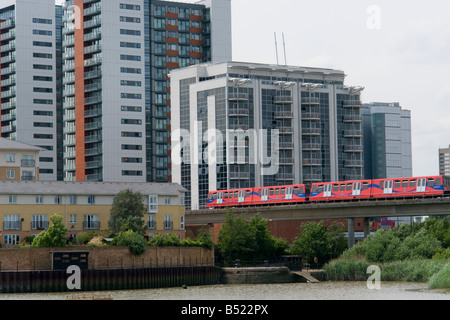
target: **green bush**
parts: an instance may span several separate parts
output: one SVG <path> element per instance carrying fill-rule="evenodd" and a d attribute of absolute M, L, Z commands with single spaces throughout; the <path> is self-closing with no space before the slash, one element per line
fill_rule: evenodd
<path fill-rule="evenodd" d="M 445 288 L 450 288 L 450 263 L 447 263 L 441 270 L 433 275 L 429 281 L 428 285 L 430 289 Z"/>
<path fill-rule="evenodd" d="M 433 259 L 449 260 L 450 258 L 450 247 L 445 249 L 443 248 L 438 248 L 432 258 Z"/>
<path fill-rule="evenodd" d="M 125 246 L 129 248 L 130 252 L 135 255 L 140 255 L 146 252 L 146 242 L 144 237 L 138 233 L 137 233 L 132 230 L 128 230 L 128 231 L 123 232 L 113 240 L 113 245 L 121 246 Z"/>

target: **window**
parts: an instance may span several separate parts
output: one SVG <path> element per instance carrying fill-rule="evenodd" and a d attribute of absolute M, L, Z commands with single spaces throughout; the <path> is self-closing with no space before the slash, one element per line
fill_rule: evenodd
<path fill-rule="evenodd" d="M 138 100 L 142 99 L 142 95 L 141 94 L 125 93 L 121 93 L 121 98 L 124 99 L 140 99 Z"/>
<path fill-rule="evenodd" d="M 16 245 L 20 244 L 20 235 L 16 234 L 8 234 L 4 236 L 4 241 L 5 245 Z"/>
<path fill-rule="evenodd" d="M 131 48 L 141 48 L 141 44 L 140 43 L 126 42 L 120 42 L 120 47 Z"/>
<path fill-rule="evenodd" d="M 132 106 L 121 106 L 121 111 L 132 112 L 142 112 L 142 107 Z"/>
<path fill-rule="evenodd" d="M 33 53 L 33 57 L 38 58 L 43 58 L 50 59 L 52 58 L 52 54 L 44 53 Z"/>
<path fill-rule="evenodd" d="M 33 29 L 33 34 L 38 35 L 52 36 L 52 31 L 47 30 L 43 30 Z"/>
<path fill-rule="evenodd" d="M 137 158 L 123 157 L 122 159 L 122 163 L 142 163 L 142 158 Z"/>
<path fill-rule="evenodd" d="M 77 204 L 77 196 L 75 195 L 70 195 L 70 204 L 72 205 Z"/>
<path fill-rule="evenodd" d="M 77 215 L 75 214 L 70 214 L 69 219 L 69 223 L 72 224 L 76 224 L 77 222 Z"/>
<path fill-rule="evenodd" d="M 7 179 L 15 179 L 15 170 L 7 170 Z"/>
<path fill-rule="evenodd" d="M 140 23 L 140 18 L 132 17 L 121 16 L 120 19 L 120 21 L 124 22 L 135 23 Z"/>
<path fill-rule="evenodd" d="M 156 224 L 155 215 L 153 214 L 149 215 L 148 214 L 147 226 L 148 224 L 148 229 L 152 230 L 156 229 Z"/>
<path fill-rule="evenodd" d="M 52 47 L 52 43 L 50 42 L 34 41 L 33 42 L 33 46 L 48 47 Z"/>
<path fill-rule="evenodd" d="M 9 195 L 9 202 L 7 203 L 12 204 L 16 204 L 17 202 L 17 195 Z"/>
<path fill-rule="evenodd" d="M 141 61 L 141 56 L 131 55 L 125 55 L 121 54 L 120 57 L 121 60 L 130 61 Z"/>
<path fill-rule="evenodd" d="M 133 10 L 140 11 L 140 7 L 139 5 L 125 4 L 121 3 L 120 5 L 120 9 Z"/>
<path fill-rule="evenodd" d="M 60 204 L 62 203 L 62 199 L 60 195 L 56 195 L 54 198 L 54 203 L 56 204 Z"/>
<path fill-rule="evenodd" d="M 139 36 L 141 35 L 141 31 L 139 30 L 121 29 L 120 29 L 120 34 L 125 35 Z"/>
<path fill-rule="evenodd" d="M 165 205 L 170 205 L 171 202 L 170 197 L 165 197 Z"/>
<path fill-rule="evenodd" d="M 183 231 L 185 228 L 185 216 L 183 215 L 181 216 L 180 217 L 180 227 Z"/>
<path fill-rule="evenodd" d="M 138 119 L 121 119 L 121 124 L 139 125 L 143 124 L 142 123 L 142 120 Z"/>
<path fill-rule="evenodd" d="M 172 215 L 168 214 L 166 216 L 165 214 L 164 223 L 164 228 L 165 230 L 169 230 L 173 229 Z"/>
<path fill-rule="evenodd" d="M 4 230 L 21 230 L 21 222 L 20 215 L 5 215 L 4 218 Z"/>
<path fill-rule="evenodd" d="M 142 132 L 121 132 L 121 136 L 124 137 L 138 138 L 142 137 Z"/>
<path fill-rule="evenodd" d="M 142 150 L 142 145 L 124 145 L 124 143 L 121 147 L 122 150 Z"/>
<path fill-rule="evenodd" d="M 47 19 L 33 18 L 32 21 L 33 23 L 46 24 L 52 24 L 52 20 L 51 19 Z"/>
<path fill-rule="evenodd" d="M 89 197 L 88 195 L 88 204 L 95 204 L 95 197 L 94 195 L 90 195 Z"/>
<path fill-rule="evenodd" d="M 51 65 L 34 64 L 33 64 L 33 69 L 40 70 L 52 70 L 53 68 L 53 66 Z"/>
<path fill-rule="evenodd" d="M 48 227 L 48 220 L 47 215 L 32 215 L 32 230 L 46 230 Z"/>
<path fill-rule="evenodd" d="M 7 154 L 6 157 L 6 161 L 9 162 L 15 162 L 15 154 Z"/>
<path fill-rule="evenodd" d="M 148 196 L 149 200 L 148 211 L 150 213 L 157 213 L 158 211 L 158 196 L 156 195 L 150 195 Z"/>
<path fill-rule="evenodd" d="M 121 85 L 124 86 L 133 86 L 140 87 L 142 86 L 142 82 L 140 81 L 133 81 L 125 80 L 121 80 Z"/>
<path fill-rule="evenodd" d="M 89 215 L 84 215 L 83 226 L 84 230 L 99 230 L 99 216 L 94 214 L 87 214 Z"/>
<path fill-rule="evenodd" d="M 35 200 L 36 198 L 36 204 L 43 204 L 44 202 L 44 197 L 41 195 L 36 195 Z"/>
<path fill-rule="evenodd" d="M 122 170 L 122 176 L 142 176 L 143 174 L 143 172 L 138 170 Z"/>
<path fill-rule="evenodd" d="M 129 68 L 121 67 L 121 73 L 126 73 L 137 74 L 141 74 L 141 69 L 139 68 Z"/>
<path fill-rule="evenodd" d="M 33 76 L 33 80 L 36 81 L 45 81 L 49 82 L 53 81 L 53 77 L 47 76 Z"/>

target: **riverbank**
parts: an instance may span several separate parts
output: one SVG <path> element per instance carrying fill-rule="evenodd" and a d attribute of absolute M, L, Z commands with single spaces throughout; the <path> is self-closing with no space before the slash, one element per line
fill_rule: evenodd
<path fill-rule="evenodd" d="M 380 263 L 370 263 L 363 259 L 346 259 L 340 258 L 330 262 L 324 268 L 327 279 L 333 281 L 366 281 L 370 275 L 367 272 L 368 267 L 372 265 L 376 265 L 380 268 L 381 274 L 380 281 L 394 281 L 419 282 L 428 283 L 435 275 L 434 283 L 439 283 L 439 285 L 436 284 L 435 287 L 444 288 L 450 288 L 449 271 L 443 272 L 439 276 L 440 270 L 450 270 L 450 262 L 447 260 L 421 259 L 417 260 L 408 260 Z"/>

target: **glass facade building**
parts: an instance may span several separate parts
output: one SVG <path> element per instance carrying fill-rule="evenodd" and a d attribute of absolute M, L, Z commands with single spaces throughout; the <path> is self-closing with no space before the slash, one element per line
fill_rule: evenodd
<path fill-rule="evenodd" d="M 208 191 L 252 187 L 305 183 L 310 185 L 314 182 L 359 179 L 363 177 L 363 157 L 361 104 L 360 95 L 363 88 L 344 85 L 345 74 L 338 70 L 232 62 L 213 64 L 203 64 L 173 71 L 171 75 L 172 127 L 172 146 L 173 182 L 179 183 L 189 190 L 186 204 L 188 209 L 205 209 Z"/>
<path fill-rule="evenodd" d="M 364 154 L 365 170 L 364 174 L 365 178 L 370 179 L 408 177 L 413 176 L 412 163 L 411 117 L 411 112 L 402 108 L 398 103 L 387 103 L 373 102 L 375 103 L 364 104 L 362 109 L 364 138 Z"/>

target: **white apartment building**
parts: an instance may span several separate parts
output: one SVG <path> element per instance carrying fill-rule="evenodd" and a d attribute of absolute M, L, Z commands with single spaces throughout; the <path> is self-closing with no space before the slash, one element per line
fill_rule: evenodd
<path fill-rule="evenodd" d="M 0 123 L 1 137 L 18 141 L 39 147 L 43 149 L 40 155 L 40 168 L 39 179 L 44 180 L 57 180 L 57 105 L 58 101 L 57 92 L 57 37 L 58 27 L 57 7 L 54 0 L 29 1 L 25 0 L 2 0 L 0 4 L 0 85 L 0 108 L 1 118 Z"/>
<path fill-rule="evenodd" d="M 205 208 L 208 191 L 305 183 L 310 186 L 313 182 L 363 179 L 361 97 L 362 87 L 344 85 L 345 75 L 343 71 L 329 69 L 234 62 L 203 64 L 171 71 L 172 131 L 172 163 L 173 181 L 187 188 L 186 201 L 188 210 Z"/>

